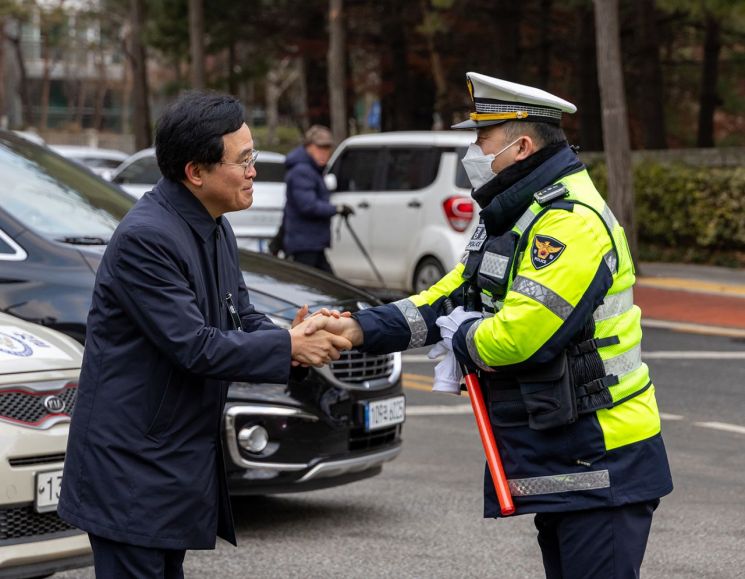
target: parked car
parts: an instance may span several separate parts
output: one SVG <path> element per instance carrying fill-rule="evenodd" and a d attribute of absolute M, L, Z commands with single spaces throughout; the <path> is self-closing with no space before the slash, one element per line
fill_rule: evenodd
<path fill-rule="evenodd" d="M 53 150 L 61 155 L 86 167 L 93 172 L 107 179 L 111 177 L 112 173 L 122 162 L 128 158 L 127 154 L 121 151 L 112 149 L 105 149 L 94 147 L 67 145 L 47 145 Z"/>
<path fill-rule="evenodd" d="M 472 131 L 432 131 L 428 132 L 393 132 L 352 136 L 341 143 L 330 160 L 326 174 L 327 185 L 332 192 L 331 203 L 351 205 L 356 213 L 348 220 L 382 276 L 387 288 L 407 292 L 418 292 L 429 287 L 454 266 L 460 258 L 478 220 L 470 194 L 471 186 L 460 162 L 468 145 L 476 139 Z M 353 283 L 372 288 L 383 287 L 349 231 L 343 226 L 333 238 L 329 258 L 337 275 Z"/>
<path fill-rule="evenodd" d="M 224 418 L 223 443 L 230 461 L 228 466 L 232 492 L 242 494 L 288 492 L 332 486 L 375 475 L 381 471 L 383 463 L 400 454 L 405 402 L 401 387 L 401 355 L 376 356 L 350 351 L 326 368 L 293 374 L 289 385 L 234 383 L 230 388 Z M 0 209 L 0 311 L 52 327 L 83 341 L 96 270 L 108 238 L 134 201 L 118 188 L 44 149 L 0 132 L 0 176 L 6 184 Z M 354 312 L 375 302 L 372 296 L 351 285 L 314 270 L 241 249 L 240 262 L 253 304 L 281 325 L 289 325 L 297 309 L 306 302 L 312 309 L 325 306 Z"/>
<path fill-rule="evenodd" d="M 91 565 L 91 551 L 87 535 L 62 521 L 56 514 L 71 411 L 74 404 L 82 356 L 82 346 L 72 339 L 56 331 L 26 322 L 6 314 L 0 314 L 0 442 L 0 576 L 17 578 L 46 576 L 58 571 Z"/>
<path fill-rule="evenodd" d="M 268 250 L 268 242 L 276 233 L 281 223 L 285 200 L 284 168 L 285 156 L 274 152 L 261 151 L 256 163 L 257 175 L 254 182 L 253 204 L 249 210 L 227 213 L 226 215 L 235 233 L 239 247 L 264 252 Z M 118 167 L 111 177 L 111 181 L 119 185 L 136 199 L 149 192 L 161 177 L 153 147 L 134 154 Z"/>

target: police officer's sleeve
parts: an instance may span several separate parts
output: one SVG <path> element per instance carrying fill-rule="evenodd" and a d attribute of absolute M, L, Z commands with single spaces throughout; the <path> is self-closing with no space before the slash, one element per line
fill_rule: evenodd
<path fill-rule="evenodd" d="M 588 322 L 594 310 L 602 301 L 613 280 L 613 270 L 616 266 L 615 249 L 606 230 L 598 226 L 600 217 L 590 211 L 581 209 L 577 211 L 551 210 L 544 214 L 529 233 L 529 242 L 519 261 L 518 268 L 501 310 L 492 317 L 463 323 L 452 339 L 457 359 L 472 369 L 479 368 L 486 370 L 522 364 L 544 363 L 552 359 L 566 347 L 573 336 Z"/>
<path fill-rule="evenodd" d="M 336 206 L 327 201 L 320 198 L 317 193 L 318 181 L 318 176 L 310 173 L 311 168 L 298 167 L 298 169 L 292 173 L 288 179 L 287 188 L 287 194 L 292 197 L 293 203 L 302 216 L 309 218 L 326 219 L 335 215 L 337 212 Z"/>
<path fill-rule="evenodd" d="M 368 352 L 378 354 L 395 352 L 430 345 L 441 340 L 440 332 L 435 322 L 438 317 L 445 314 L 444 300 L 449 297 L 454 305 L 462 305 L 462 290 L 466 282 L 463 278 L 464 265 L 460 262 L 456 267 L 430 288 L 420 293 L 396 302 L 357 312 L 353 316 L 360 325 L 363 332 L 363 344 L 359 349 Z"/>
<path fill-rule="evenodd" d="M 291 365 L 291 342 L 289 332 L 272 329 L 259 329 L 249 332 L 224 331 L 207 324 L 197 304 L 197 300 L 180 266 L 181 261 L 175 248 L 165 232 L 147 227 L 141 227 L 124 233 L 116 242 L 113 269 L 114 279 L 110 280 L 111 289 L 122 307 L 152 344 L 174 363 L 189 372 L 207 377 L 224 380 L 287 382 Z"/>

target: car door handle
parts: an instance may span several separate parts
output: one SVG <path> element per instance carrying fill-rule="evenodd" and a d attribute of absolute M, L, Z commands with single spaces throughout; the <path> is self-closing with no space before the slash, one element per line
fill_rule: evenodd
<path fill-rule="evenodd" d="M 414 208 L 419 208 L 423 205 L 417 200 L 411 200 L 407 205 L 407 207 Z"/>
<path fill-rule="evenodd" d="M 370 206 L 368 202 L 364 201 L 359 203 L 358 203 L 357 207 L 361 209 L 368 209 Z"/>

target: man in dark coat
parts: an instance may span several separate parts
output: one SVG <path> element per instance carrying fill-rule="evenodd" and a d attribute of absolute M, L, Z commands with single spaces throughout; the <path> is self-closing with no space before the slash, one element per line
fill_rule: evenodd
<path fill-rule="evenodd" d="M 290 331 L 278 328 L 252 307 L 238 264 L 235 236 L 222 214 L 251 206 L 257 152 L 240 103 L 230 96 L 191 92 L 169 108 L 160 120 L 156 136 L 156 156 L 164 178 L 126 215 L 110 240 L 97 275 L 87 327 L 86 346 L 65 463 L 64 484 L 58 510 L 63 519 L 89 533 L 98 577 L 183 577 L 182 564 L 186 549 L 214 549 L 217 535 L 236 544 L 220 436 L 228 381 L 287 382 L 292 364 L 319 366 L 339 357 L 339 350 L 351 347 L 347 340 L 324 331 L 318 340 L 304 335 L 303 310 Z"/>
<path fill-rule="evenodd" d="M 331 218 L 335 215 L 349 216 L 355 213 L 349 205 L 333 205 L 330 201 L 330 194 L 324 182 L 322 172 L 330 157 L 334 143 L 332 135 L 328 128 L 315 124 L 306 132 L 303 146 L 298 147 L 289 153 L 286 159 L 286 202 L 283 221 L 283 248 L 286 254 L 295 261 L 333 274 L 324 250 L 331 246 Z"/>

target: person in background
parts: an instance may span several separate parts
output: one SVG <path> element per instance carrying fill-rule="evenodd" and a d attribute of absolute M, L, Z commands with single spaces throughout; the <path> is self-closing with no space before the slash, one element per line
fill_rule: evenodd
<path fill-rule="evenodd" d="M 331 246 L 331 218 L 336 214 L 346 217 L 354 214 L 354 210 L 348 205 L 335 205 L 330 202 L 330 194 L 324 182 L 322 173 L 333 151 L 334 141 L 330 129 L 320 125 L 312 125 L 304 135 L 304 144 L 291 151 L 286 158 L 286 200 L 282 228 L 282 247 L 286 256 L 296 262 L 328 272 L 334 273 L 324 251 Z"/>

